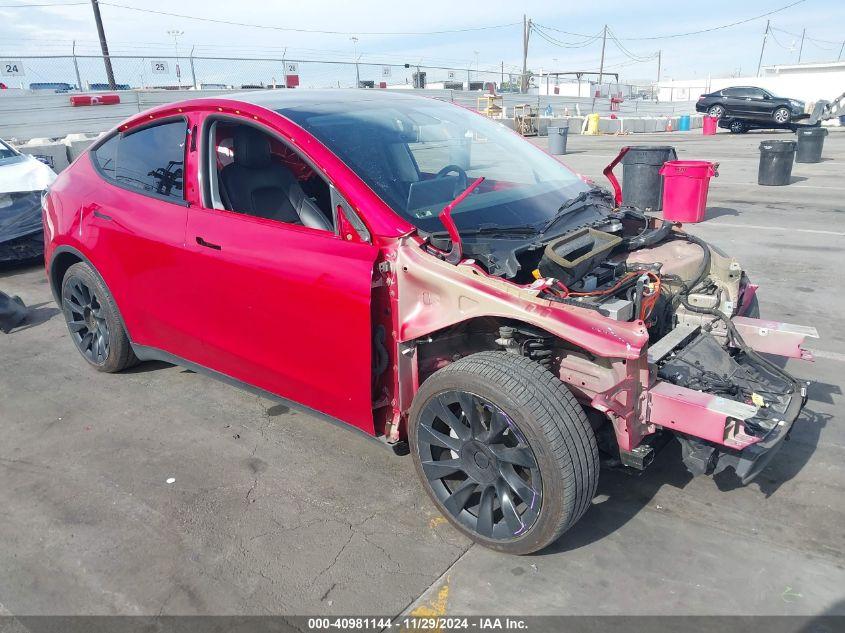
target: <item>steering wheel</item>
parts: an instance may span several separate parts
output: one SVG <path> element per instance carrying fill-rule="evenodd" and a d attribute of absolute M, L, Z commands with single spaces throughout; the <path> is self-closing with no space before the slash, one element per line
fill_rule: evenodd
<path fill-rule="evenodd" d="M 445 166 L 436 174 L 435 178 L 443 178 L 454 171 L 459 177 L 459 184 L 462 191 L 468 187 L 468 176 L 465 170 L 459 166 L 454 164 L 450 164 Z"/>

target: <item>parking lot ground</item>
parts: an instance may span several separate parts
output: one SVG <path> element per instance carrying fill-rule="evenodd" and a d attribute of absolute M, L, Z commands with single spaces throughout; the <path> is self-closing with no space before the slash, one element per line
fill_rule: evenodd
<path fill-rule="evenodd" d="M 688 228 L 739 257 L 760 291 L 763 316 L 819 327 L 815 364 L 790 361 L 787 367 L 812 383 L 808 406 L 781 451 L 753 485 L 738 488 L 730 477 L 691 478 L 680 465 L 677 445 L 670 444 L 642 477 L 603 471 L 592 509 L 553 548 L 529 557 L 509 557 L 471 545 L 434 512 L 414 477 L 411 459 L 397 457 L 368 439 L 178 367 L 149 363 L 117 376 L 91 372 L 73 348 L 39 266 L 7 268 L 0 273 L 0 290 L 21 296 L 35 310 L 31 321 L 0 340 L 0 614 L 290 614 L 317 613 L 710 614 L 845 614 L 845 432 L 842 409 L 845 378 L 845 284 L 841 270 L 845 245 L 845 134 L 836 130 L 827 138 L 824 163 L 795 166 L 793 185 L 767 188 L 756 185 L 757 145 L 768 134 L 702 136 L 682 133 L 620 137 L 570 137 L 566 164 L 602 183 L 601 170 L 624 144 L 675 144 L 681 157 L 720 161 L 720 177 L 712 182 L 707 222 Z"/>

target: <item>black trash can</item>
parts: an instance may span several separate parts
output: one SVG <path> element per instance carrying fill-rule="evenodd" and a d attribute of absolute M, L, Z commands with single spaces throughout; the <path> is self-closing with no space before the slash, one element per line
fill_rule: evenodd
<path fill-rule="evenodd" d="M 828 133 L 827 128 L 817 127 L 809 127 L 807 128 L 798 128 L 797 133 L 798 138 L 797 145 L 797 152 L 795 158 L 795 162 L 802 163 L 816 163 L 821 162 L 824 140 Z"/>
<path fill-rule="evenodd" d="M 796 151 L 797 141 L 787 140 L 762 141 L 760 145 L 760 158 L 758 174 L 758 184 L 772 186 L 790 185 L 792 168 Z"/>
<path fill-rule="evenodd" d="M 658 173 L 664 163 L 671 160 L 677 160 L 677 156 L 674 146 L 656 146 L 637 146 L 631 147 L 622 159 L 623 171 L 622 202 L 626 205 L 652 211 L 660 211 L 662 206 L 663 177 Z"/>
<path fill-rule="evenodd" d="M 549 152 L 554 155 L 565 155 L 567 146 L 568 134 L 568 126 L 548 126 L 548 144 Z"/>

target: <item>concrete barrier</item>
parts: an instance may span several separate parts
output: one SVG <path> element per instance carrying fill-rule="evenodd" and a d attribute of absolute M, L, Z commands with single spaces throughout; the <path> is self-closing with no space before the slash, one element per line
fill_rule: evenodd
<path fill-rule="evenodd" d="M 81 154 L 95 141 L 100 137 L 100 134 L 71 134 L 62 139 L 67 148 L 67 154 L 69 162 L 73 162 Z"/>
<path fill-rule="evenodd" d="M 16 147 L 21 153 L 30 155 L 38 158 L 49 165 L 57 173 L 66 168 L 69 164 L 67 149 L 66 145 L 62 142 L 54 142 L 49 139 L 44 139 L 36 138 L 25 144 Z"/>

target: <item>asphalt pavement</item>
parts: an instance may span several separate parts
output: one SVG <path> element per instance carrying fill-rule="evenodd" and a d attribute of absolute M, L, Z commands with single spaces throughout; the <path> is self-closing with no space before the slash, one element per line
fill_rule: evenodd
<path fill-rule="evenodd" d="M 720 177 L 712 182 L 707 221 L 688 229 L 739 257 L 759 290 L 763 317 L 817 326 L 816 363 L 789 361 L 789 370 L 812 383 L 809 402 L 789 441 L 753 485 L 740 487 L 727 477 L 689 477 L 679 460 L 678 447 L 670 445 L 642 477 L 603 471 L 592 509 L 551 549 L 529 557 L 510 557 L 469 544 L 435 512 L 415 478 L 412 463 L 366 438 L 179 367 L 150 362 L 118 375 L 96 374 L 76 352 L 38 264 L 0 269 L 0 290 L 19 295 L 34 309 L 29 322 L 0 339 L 0 614 L 471 614 L 845 614 L 845 434 L 842 411 L 845 376 L 845 284 L 841 268 L 845 246 L 845 133 L 835 130 L 827 139 L 823 163 L 795 166 L 793 183 L 782 188 L 756 185 L 757 147 L 763 138 L 790 138 L 789 133 L 703 136 L 697 133 L 570 138 L 566 164 L 602 183 L 601 170 L 624 144 L 673 144 L 681 157 L 720 161 Z"/>

